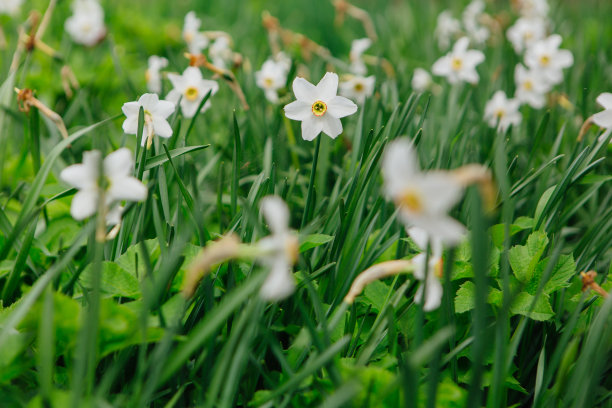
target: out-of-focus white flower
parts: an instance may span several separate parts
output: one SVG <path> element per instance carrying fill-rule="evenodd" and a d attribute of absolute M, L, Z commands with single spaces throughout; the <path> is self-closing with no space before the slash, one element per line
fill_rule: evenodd
<path fill-rule="evenodd" d="M 191 118 L 197 113 L 198 107 L 209 90 L 213 96 L 219 89 L 217 81 L 203 79 L 201 71 L 196 67 L 188 67 L 181 75 L 169 73 L 168 77 L 174 88 L 166 95 L 166 99 L 176 104 L 180 101 L 180 105 L 183 115 L 187 118 Z M 204 105 L 201 112 L 204 112 L 210 105 L 210 99 Z"/>
<path fill-rule="evenodd" d="M 301 77 L 296 77 L 293 83 L 293 90 L 297 100 L 283 107 L 287 118 L 301 121 L 302 135 L 303 139 L 311 141 L 322 131 L 330 137 L 335 138 L 342 132 L 342 124 L 340 118 L 353 114 L 357 111 L 357 105 L 345 97 L 337 96 L 338 84 L 338 75 L 328 71 L 316 86 Z"/>
<path fill-rule="evenodd" d="M 514 25 L 508 28 L 506 35 L 508 39 L 512 44 L 515 50 L 518 54 L 522 53 L 525 49 L 535 42 L 545 38 L 546 30 L 546 23 L 544 19 L 533 17 L 535 18 L 530 18 L 522 17 L 517 20 Z"/>
<path fill-rule="evenodd" d="M 292 62 L 291 58 L 285 53 L 281 51 L 279 52 L 278 52 L 274 55 L 273 60 L 278 64 L 283 67 L 284 70 L 288 73 L 291 68 Z"/>
<path fill-rule="evenodd" d="M 569 50 L 559 49 L 563 38 L 555 33 L 547 38 L 533 43 L 527 50 L 525 56 L 525 63 L 529 68 L 538 70 L 546 81 L 551 85 L 555 85 L 563 81 L 563 77 L 562 69 L 573 66 L 573 55 Z"/>
<path fill-rule="evenodd" d="M 363 53 L 370 47 L 372 42 L 369 38 L 363 38 L 361 39 L 357 39 L 352 41 L 351 48 L 349 55 L 350 63 L 351 63 L 350 68 L 351 72 L 356 75 L 366 75 L 368 69 L 362 59 Z"/>
<path fill-rule="evenodd" d="M 515 98 L 522 103 L 526 103 L 537 109 L 544 107 L 546 100 L 546 95 L 550 90 L 549 84 L 543 79 L 541 74 L 536 70 L 529 70 L 519 63 L 515 69 L 514 77 L 516 86 Z"/>
<path fill-rule="evenodd" d="M 442 242 L 449 245 L 456 245 L 462 240 L 465 234 L 465 227 L 457 221 L 447 215 L 448 211 L 461 199 L 464 190 L 463 186 L 447 172 L 437 171 L 421 172 L 416 153 L 412 144 L 406 137 L 392 142 L 387 146 L 383 157 L 382 168 L 385 195 L 392 200 L 399 209 L 400 218 L 407 228 L 415 226 L 425 230 L 432 239 L 438 239 Z"/>
<path fill-rule="evenodd" d="M 210 45 L 209 50 L 209 57 L 211 58 L 212 64 L 219 68 L 226 69 L 228 65 L 231 61 L 233 56 L 233 53 L 230 47 L 230 39 L 226 36 L 220 36 Z"/>
<path fill-rule="evenodd" d="M 272 234 L 258 241 L 257 246 L 262 254 L 258 258 L 270 271 L 260 290 L 261 298 L 268 301 L 279 301 L 291 295 L 295 289 L 295 281 L 292 274 L 292 267 L 297 260 L 299 247 L 297 236 L 289 228 L 289 209 L 283 200 L 276 196 L 266 196 L 261 201 L 260 209 L 267 223 Z"/>
<path fill-rule="evenodd" d="M 446 49 L 450 46 L 452 39 L 458 35 L 461 31 L 461 26 L 460 21 L 453 17 L 450 10 L 445 10 L 439 14 L 437 18 L 437 23 L 434 35 L 438 42 L 438 46 L 442 49 Z"/>
<path fill-rule="evenodd" d="M 201 20 L 196 15 L 194 11 L 189 11 L 185 17 L 182 35 L 188 47 L 189 53 L 197 55 L 201 54 L 203 49 L 204 49 L 208 46 L 209 42 L 208 38 L 203 33 L 199 31 L 201 26 Z"/>
<path fill-rule="evenodd" d="M 476 84 L 480 78 L 476 70 L 476 66 L 484 61 L 485 58 L 483 52 L 476 50 L 468 50 L 469 40 L 467 37 L 461 37 L 454 45 L 452 50 L 446 55 L 438 59 L 434 64 L 432 68 L 433 74 L 446 77 L 448 81 L 452 84 L 464 81 L 472 84 Z"/>
<path fill-rule="evenodd" d="M 612 93 L 607 93 L 607 92 L 599 95 L 596 100 L 598 104 L 602 106 L 604 110 L 593 115 L 592 119 L 594 123 L 603 128 L 612 129 Z"/>
<path fill-rule="evenodd" d="M 350 76 L 339 84 L 340 95 L 344 96 L 355 101 L 359 104 L 364 104 L 366 97 L 372 96 L 375 84 L 375 76 L 370 76 L 366 77 L 357 75 Z"/>
<path fill-rule="evenodd" d="M 166 58 L 153 55 L 148 58 L 148 67 L 145 73 L 148 91 L 159 94 L 161 92 L 162 78 L 160 73 L 161 69 L 165 68 L 168 64 L 168 60 Z"/>
<path fill-rule="evenodd" d="M 255 72 L 256 85 L 264 91 L 265 96 L 267 100 L 273 103 L 278 103 L 278 95 L 277 91 L 285 86 L 287 81 L 287 71 L 285 63 L 281 62 L 277 62 L 272 59 L 268 59 L 263 63 L 261 70 Z"/>
<path fill-rule="evenodd" d="M 106 28 L 104 24 L 104 12 L 100 4 L 95 0 L 76 0 L 73 4 L 73 15 L 68 18 L 65 22 L 65 29 L 72 38 L 74 42 L 88 46 L 96 45 L 106 34 Z"/>
<path fill-rule="evenodd" d="M 17 14 L 20 10 L 23 3 L 23 0 L 0 0 L 0 15 L 5 14 L 13 16 Z"/>
<path fill-rule="evenodd" d="M 433 83 L 432 78 L 428 71 L 424 69 L 420 68 L 416 68 L 414 71 L 413 76 L 411 83 L 413 90 L 417 92 L 424 92 L 429 89 Z"/>
<path fill-rule="evenodd" d="M 508 99 L 504 91 L 498 90 L 486 104 L 484 118 L 488 123 L 490 127 L 495 127 L 504 133 L 510 125 L 516 125 L 520 124 L 522 117 L 519 111 L 520 103 L 516 98 Z"/>
<path fill-rule="evenodd" d="M 141 141 L 143 146 L 151 143 L 154 134 L 164 138 L 170 138 L 174 132 L 166 119 L 175 111 L 175 103 L 164 100 L 160 100 L 157 94 L 152 93 L 142 94 L 138 101 L 124 103 L 122 110 L 126 117 L 123 123 L 123 129 L 126 134 L 137 134 L 139 113 L 140 107 L 142 107 L 144 112 L 144 123 L 142 139 Z"/>
<path fill-rule="evenodd" d="M 104 194 L 104 202 L 107 207 L 107 223 L 112 224 L 116 219 L 116 210 L 113 206 L 124 200 L 129 201 L 144 201 L 147 196 L 147 189 L 141 181 L 132 176 L 134 164 L 131 151 L 126 148 L 121 148 L 110 154 L 101 163 L 101 153 L 96 150 L 83 153 L 83 163 L 69 166 L 60 173 L 60 179 L 71 186 L 78 189 L 71 203 L 71 214 L 75 220 L 82 220 L 96 214 L 101 194 Z M 99 186 L 100 174 L 101 169 L 105 182 L 104 186 Z"/>
<path fill-rule="evenodd" d="M 426 253 L 422 252 L 411 259 L 414 264 L 414 275 L 417 280 L 425 281 L 424 285 L 420 285 L 415 295 L 415 302 L 419 303 L 423 302 L 423 309 L 426 311 L 431 311 L 436 309 L 440 306 L 443 293 L 443 288 L 440 280 L 443 270 L 442 249 L 442 240 L 430 237 L 426 230 L 416 227 L 411 227 L 407 231 L 411 238 L 422 251 L 426 251 L 428 243 L 431 245 L 431 256 L 427 259 Z"/>
<path fill-rule="evenodd" d="M 464 28 L 470 39 L 477 44 L 483 44 L 490 37 L 490 32 L 488 28 L 481 24 L 481 20 L 485 15 L 484 11 L 485 9 L 485 3 L 481 0 L 473 0 L 464 10 L 462 17 Z"/>
<path fill-rule="evenodd" d="M 547 0 L 517 0 L 518 9 L 521 15 L 527 17 L 538 17 L 543 18 L 547 16 L 549 11 L 549 6 Z"/>

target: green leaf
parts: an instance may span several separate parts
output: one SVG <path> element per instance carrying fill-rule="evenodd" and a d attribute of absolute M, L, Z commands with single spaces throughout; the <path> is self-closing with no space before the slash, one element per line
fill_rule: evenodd
<path fill-rule="evenodd" d="M 523 283 L 527 283 L 534 277 L 535 269 L 548 243 L 548 239 L 545 233 L 541 231 L 536 231 L 529 236 L 525 246 L 515 246 L 510 249 L 509 254 L 509 261 L 512 269 L 517 279 Z"/>
<path fill-rule="evenodd" d="M 364 290 L 364 296 L 368 304 L 371 303 L 372 305 L 372 309 L 378 312 L 382 311 L 388 297 L 390 288 L 384 283 L 380 281 L 373 281 L 366 286 Z"/>
<path fill-rule="evenodd" d="M 322 234 L 312 234 L 300 238 L 300 243 L 299 252 L 301 253 L 313 248 L 323 245 L 333 240 L 334 238 L 333 236 Z"/>
<path fill-rule="evenodd" d="M 179 157 L 186 154 L 204 149 L 210 146 L 209 144 L 207 145 L 201 145 L 184 147 L 171 150 L 169 153 L 170 158 L 175 159 L 173 158 Z M 166 153 L 147 158 L 145 168 L 145 170 L 150 170 L 163 164 L 169 161 L 168 156 Z"/>
<path fill-rule="evenodd" d="M 135 275 L 122 268 L 117 263 L 109 262 L 103 262 L 101 273 L 101 292 L 107 294 L 135 299 L 140 299 L 141 293 L 139 282 Z M 80 281 L 85 288 L 92 288 L 93 277 L 91 264 L 81 274 Z"/>
<path fill-rule="evenodd" d="M 128 248 L 128 250 L 117 259 L 116 262 L 121 268 L 128 272 L 139 280 L 142 280 L 146 273 L 146 267 L 140 253 L 139 245 L 137 244 Z M 158 239 L 152 239 L 144 241 L 144 242 L 151 261 L 153 264 L 158 259 L 160 252 Z"/>
<path fill-rule="evenodd" d="M 528 312 L 531 306 L 534 298 L 534 296 L 526 292 L 520 292 L 513 300 L 510 309 L 513 314 L 518 314 L 526 316 L 534 320 L 541 321 L 545 321 L 553 317 L 554 313 L 551 306 L 547 295 L 541 295 L 537 300 L 532 311 Z"/>
<path fill-rule="evenodd" d="M 551 274 L 549 279 L 544 286 L 543 291 L 544 294 L 549 294 L 563 288 L 571 286 L 569 280 L 575 275 L 576 269 L 573 257 L 572 255 L 561 255 Z M 545 271 L 550 260 L 550 256 L 537 264 L 535 273 L 533 278 L 528 285 L 526 289 L 528 293 L 534 295 L 539 285 L 543 272 Z"/>
<path fill-rule="evenodd" d="M 458 313 L 463 313 L 473 309 L 475 306 L 474 300 L 476 291 L 474 283 L 470 281 L 465 281 L 460 287 L 455 296 L 455 311 Z M 500 306 L 502 301 L 502 293 L 500 290 L 490 287 L 486 302 L 493 305 Z"/>

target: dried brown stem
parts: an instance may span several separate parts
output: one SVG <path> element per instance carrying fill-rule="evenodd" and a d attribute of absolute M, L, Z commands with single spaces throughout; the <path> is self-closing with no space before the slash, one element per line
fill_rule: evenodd
<path fill-rule="evenodd" d="M 38 109 L 42 113 L 55 123 L 60 133 L 64 139 L 68 138 L 68 133 L 64 123 L 60 115 L 55 112 L 45 105 L 39 100 L 33 96 L 33 91 L 30 89 L 25 89 L 21 90 L 15 87 L 15 91 L 17 94 L 17 99 L 19 110 L 28 114 L 32 106 Z"/>
<path fill-rule="evenodd" d="M 372 19 L 368 12 L 351 4 L 345 0 L 333 0 L 332 3 L 336 10 L 336 16 L 335 23 L 339 26 L 343 24 L 345 15 L 348 15 L 361 22 L 362 25 L 367 36 L 373 41 L 377 41 L 377 36 Z"/>
<path fill-rule="evenodd" d="M 593 290 L 595 292 L 604 298 L 608 298 L 609 294 L 600 286 L 595 281 L 597 274 L 595 271 L 589 271 L 587 272 L 581 272 L 582 286 L 582 290 L 583 292 L 589 289 Z"/>
<path fill-rule="evenodd" d="M 365 287 L 371 282 L 404 272 L 411 272 L 414 266 L 411 260 L 393 260 L 376 264 L 365 270 L 356 277 L 351 286 L 349 291 L 343 301 L 348 304 L 352 304 L 357 296 L 362 293 Z"/>

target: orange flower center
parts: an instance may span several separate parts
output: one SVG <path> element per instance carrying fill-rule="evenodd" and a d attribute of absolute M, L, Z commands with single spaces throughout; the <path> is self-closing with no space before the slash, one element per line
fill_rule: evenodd
<path fill-rule="evenodd" d="M 315 116 L 319 117 L 324 115 L 326 113 L 327 109 L 327 105 L 323 101 L 317 100 L 312 105 L 312 112 Z"/>

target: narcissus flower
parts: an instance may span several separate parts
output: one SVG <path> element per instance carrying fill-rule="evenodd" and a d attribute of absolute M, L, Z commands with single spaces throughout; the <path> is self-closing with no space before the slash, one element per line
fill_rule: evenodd
<path fill-rule="evenodd" d="M 0 0 L 0 15 L 4 14 L 11 15 L 11 16 L 15 15 L 19 12 L 23 2 L 23 0 Z"/>
<path fill-rule="evenodd" d="M 461 31 L 461 25 L 458 19 L 453 17 L 450 10 L 445 10 L 438 15 L 437 20 L 437 24 L 435 30 L 434 35 L 438 42 L 438 46 L 442 49 L 446 49 L 450 46 L 452 39 L 458 35 Z"/>
<path fill-rule="evenodd" d="M 573 66 L 573 55 L 569 50 L 559 49 L 563 38 L 555 33 L 547 38 L 533 43 L 527 50 L 525 56 L 525 63 L 529 68 L 538 70 L 546 81 L 551 85 L 555 85 L 563 81 L 563 77 L 562 69 Z"/>
<path fill-rule="evenodd" d="M 164 138 L 170 138 L 174 132 L 166 119 L 175 111 L 175 103 L 168 101 L 159 99 L 158 95 L 153 93 L 142 94 L 138 101 L 128 102 L 122 106 L 122 111 L 127 116 L 123 124 L 123 129 L 126 134 L 137 134 L 139 113 L 140 107 L 144 109 L 144 124 L 141 144 L 144 146 L 146 144 L 150 145 L 154 134 Z"/>
<path fill-rule="evenodd" d="M 166 99 L 176 104 L 180 101 L 180 105 L 183 115 L 187 118 L 191 118 L 197 113 L 198 107 L 207 93 L 215 94 L 219 88 L 217 81 L 203 79 L 201 71 L 196 67 L 188 67 L 181 75 L 169 73 L 168 77 L 174 88 L 166 95 Z M 204 112 L 210 105 L 210 100 L 204 104 L 201 112 Z"/>
<path fill-rule="evenodd" d="M 549 11 L 549 6 L 547 0 L 517 0 L 516 2 L 520 13 L 522 16 L 531 17 L 539 17 L 541 18 L 546 17 Z"/>
<path fill-rule="evenodd" d="M 209 48 L 209 56 L 211 60 L 213 65 L 220 68 L 225 69 L 227 68 L 228 64 L 232 59 L 233 53 L 230 47 L 230 41 L 228 37 L 224 35 L 217 38 L 214 42 Z"/>
<path fill-rule="evenodd" d="M 366 75 L 367 71 L 367 68 L 362 58 L 363 53 L 371 46 L 372 41 L 368 38 L 364 38 L 358 39 L 352 41 L 349 57 L 351 64 L 350 68 L 352 73 L 358 75 Z"/>
<path fill-rule="evenodd" d="M 411 142 L 407 139 L 397 139 L 387 146 L 383 157 L 382 168 L 384 183 L 384 190 L 387 197 L 392 200 L 399 209 L 400 218 L 407 228 L 415 226 L 424 230 L 434 239 L 438 239 L 449 245 L 456 245 L 462 240 L 465 234 L 465 227 L 457 221 L 447 215 L 448 211 L 461 199 L 464 190 L 463 186 L 447 172 L 439 171 L 420 172 L 418 158 Z"/>
<path fill-rule="evenodd" d="M 258 241 L 257 246 L 260 253 L 258 259 L 270 269 L 269 273 L 260 290 L 260 295 L 264 300 L 273 301 L 279 301 L 291 295 L 295 289 L 295 281 L 292 274 L 292 268 L 297 259 L 299 247 L 297 236 L 289 228 L 289 209 L 283 200 L 275 195 L 262 198 L 260 208 L 272 234 Z"/>
<path fill-rule="evenodd" d="M 185 17 L 182 35 L 188 47 L 189 53 L 196 55 L 201 54 L 203 49 L 204 49 L 208 46 L 209 42 L 208 38 L 203 33 L 199 31 L 201 26 L 201 20 L 196 15 L 194 11 L 189 11 Z"/>
<path fill-rule="evenodd" d="M 359 104 L 364 104 L 366 97 L 372 96 L 374 90 L 375 80 L 374 76 L 365 77 L 357 75 L 352 75 L 345 80 L 339 83 L 339 87 L 341 95 L 354 100 Z"/>
<path fill-rule="evenodd" d="M 509 27 L 506 33 L 508 40 L 512 43 L 513 47 L 518 54 L 522 53 L 527 48 L 535 42 L 545 38 L 546 32 L 546 24 L 545 20 L 538 18 L 531 18 L 521 17 L 510 27 Z"/>
<path fill-rule="evenodd" d="M 465 9 L 462 15 L 463 24 L 466 32 L 471 40 L 477 44 L 483 44 L 490 37 L 490 30 L 485 26 L 481 22 L 486 15 L 484 11 L 485 9 L 485 3 L 481 0 L 473 0 Z"/>
<path fill-rule="evenodd" d="M 160 73 L 161 69 L 165 68 L 168 64 L 168 60 L 166 58 L 153 55 L 149 57 L 148 62 L 148 67 L 145 74 L 147 85 L 148 91 L 159 94 L 161 92 L 162 84 L 162 78 Z"/>
<path fill-rule="evenodd" d="M 522 117 L 519 111 L 520 102 L 514 98 L 508 99 L 504 91 L 498 90 L 486 104 L 484 117 L 490 127 L 495 127 L 504 133 L 511 124 L 515 126 L 521 123 Z"/>
<path fill-rule="evenodd" d="M 598 104 L 602 106 L 604 110 L 600 112 L 593 115 L 592 119 L 594 123 L 603 128 L 610 129 L 612 128 L 612 93 L 603 93 L 598 96 L 596 100 Z"/>
<path fill-rule="evenodd" d="M 462 37 L 455 43 L 451 52 L 437 60 L 432 67 L 433 74 L 446 77 L 448 81 L 452 84 L 464 81 L 475 85 L 479 81 L 479 76 L 475 69 L 477 65 L 483 62 L 485 58 L 483 52 L 476 50 L 468 50 L 469 40 L 467 37 Z"/>
<path fill-rule="evenodd" d="M 312 141 L 322 131 L 330 137 L 335 138 L 342 132 L 342 124 L 340 118 L 353 114 L 357 111 L 357 105 L 345 97 L 337 96 L 338 84 L 338 75 L 329 71 L 316 86 L 298 76 L 293 82 L 293 90 L 297 100 L 284 107 L 286 118 L 302 121 L 302 136 L 304 140 Z"/>
<path fill-rule="evenodd" d="M 88 46 L 96 45 L 106 34 L 106 28 L 104 24 L 104 12 L 99 3 L 95 0 L 76 0 L 73 4 L 73 15 L 65 21 L 65 29 L 72 38 L 74 42 Z"/>
<path fill-rule="evenodd" d="M 545 81 L 537 70 L 529 70 L 520 64 L 518 64 L 515 69 L 515 73 L 514 77 L 516 86 L 515 98 L 522 103 L 526 103 L 537 109 L 544 107 L 546 100 L 546 93 L 550 91 L 550 85 Z"/>
<path fill-rule="evenodd" d="M 424 92 L 429 89 L 433 83 L 432 78 L 428 71 L 421 68 L 416 68 L 414 71 L 411 83 L 413 90 L 417 92 Z"/>
<path fill-rule="evenodd" d="M 69 166 L 60 173 L 60 179 L 71 186 L 78 189 L 71 203 L 71 214 L 75 220 L 82 220 L 95 214 L 98 209 L 100 195 L 104 193 L 104 204 L 106 205 L 107 221 L 111 225 L 116 219 L 117 215 L 115 206 L 121 201 L 144 201 L 147 196 L 147 189 L 140 180 L 132 176 L 134 164 L 130 150 L 126 148 L 121 148 L 110 154 L 101 162 L 101 153 L 96 150 L 83 153 L 83 163 Z M 99 185 L 102 180 L 104 185 Z"/>
<path fill-rule="evenodd" d="M 278 103 L 278 90 L 286 86 L 287 78 L 287 70 L 285 62 L 278 62 L 272 59 L 268 59 L 263 64 L 260 71 L 255 72 L 256 85 L 264 91 L 265 96 L 267 100 L 273 103 Z"/>
<path fill-rule="evenodd" d="M 440 280 L 443 270 L 442 249 L 442 240 L 430 237 L 424 229 L 413 227 L 407 230 L 410 237 L 421 250 L 425 252 L 429 243 L 431 250 L 431 255 L 427 260 L 427 254 L 423 252 L 415 256 L 411 259 L 414 264 L 414 269 L 413 274 L 417 280 L 424 281 L 424 284 L 420 285 L 415 295 L 415 302 L 422 303 L 424 311 L 431 311 L 436 309 L 440 306 L 443 293 L 443 288 Z"/>

